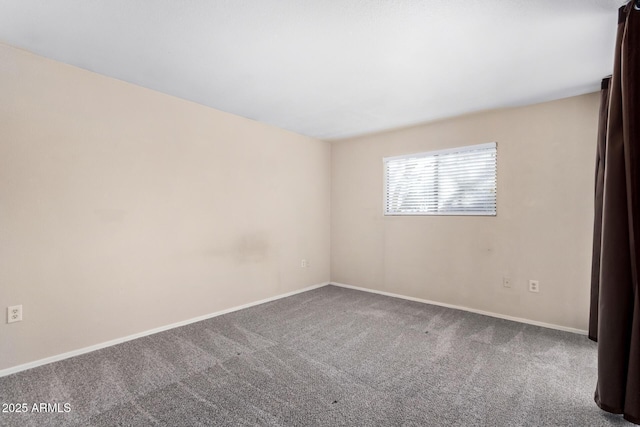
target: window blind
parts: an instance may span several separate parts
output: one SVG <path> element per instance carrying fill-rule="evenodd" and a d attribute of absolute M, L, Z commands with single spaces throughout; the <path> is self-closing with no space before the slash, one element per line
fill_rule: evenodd
<path fill-rule="evenodd" d="M 385 186 L 385 202 L 384 211 L 385 215 L 496 215 L 497 155 L 497 143 L 490 143 L 408 155 L 384 158 Z"/>

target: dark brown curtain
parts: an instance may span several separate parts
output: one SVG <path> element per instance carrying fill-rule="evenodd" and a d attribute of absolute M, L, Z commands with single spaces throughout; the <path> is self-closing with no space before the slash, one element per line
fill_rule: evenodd
<path fill-rule="evenodd" d="M 638 281 L 640 262 L 640 106 L 640 0 L 634 0 L 620 9 L 613 76 L 603 81 L 601 97 L 600 125 L 597 150 L 594 236 L 589 337 L 598 342 L 598 381 L 594 400 L 603 410 L 624 415 L 625 419 L 640 425 L 640 291 Z"/>
<path fill-rule="evenodd" d="M 595 180 L 595 199 L 594 230 L 592 264 L 591 287 L 591 305 L 588 337 L 594 341 L 597 341 L 598 310 L 599 290 L 600 261 L 601 253 L 602 216 L 603 206 L 604 178 L 606 152 L 606 145 L 607 125 L 609 106 L 609 89 L 611 77 L 606 77 L 602 82 L 600 96 L 599 127 L 597 142 L 596 157 Z"/>

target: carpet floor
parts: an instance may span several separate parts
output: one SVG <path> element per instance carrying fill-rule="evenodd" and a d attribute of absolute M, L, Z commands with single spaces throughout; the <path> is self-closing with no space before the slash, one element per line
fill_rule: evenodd
<path fill-rule="evenodd" d="M 28 413 L 0 413 L 0 426 L 78 425 L 83 426 L 224 426 L 266 425 L 273 426 L 588 426 L 631 425 L 620 417 L 603 412 L 592 402 L 596 379 L 596 346 L 587 337 L 450 309 L 331 286 L 325 287 L 135 340 L 87 354 L 0 378 L 0 403 L 28 403 Z M 61 403 L 57 412 L 32 412 L 33 403 Z M 64 403 L 70 404 L 70 412 L 64 412 Z"/>

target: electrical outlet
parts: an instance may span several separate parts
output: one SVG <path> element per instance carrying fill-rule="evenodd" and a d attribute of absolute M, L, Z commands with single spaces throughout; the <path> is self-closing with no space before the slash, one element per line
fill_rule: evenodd
<path fill-rule="evenodd" d="M 504 276 L 506 277 L 503 277 L 503 287 L 507 288 L 511 288 L 511 279 L 512 278 Z"/>
<path fill-rule="evenodd" d="M 309 265 L 307 260 L 306 259 L 302 259 L 301 262 L 301 268 L 307 268 Z"/>
<path fill-rule="evenodd" d="M 538 293 L 539 291 L 539 281 L 535 280 L 529 280 L 529 291 L 531 292 Z"/>
<path fill-rule="evenodd" d="M 19 305 L 15 306 L 11 306 L 7 308 L 7 323 L 12 323 L 20 321 L 22 321 L 22 305 Z"/>

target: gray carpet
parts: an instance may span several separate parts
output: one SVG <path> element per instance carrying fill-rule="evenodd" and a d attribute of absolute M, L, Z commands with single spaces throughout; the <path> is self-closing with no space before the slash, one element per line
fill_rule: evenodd
<path fill-rule="evenodd" d="M 438 426 L 595 426 L 632 424 L 598 409 L 592 400 L 596 379 L 596 346 L 585 337 L 445 308 L 329 286 L 5 377 L 0 379 L 0 402 L 70 403 L 71 413 L 0 414 L 1 426 L 59 425 L 112 426 L 282 425 L 371 426 L 394 425 Z"/>

